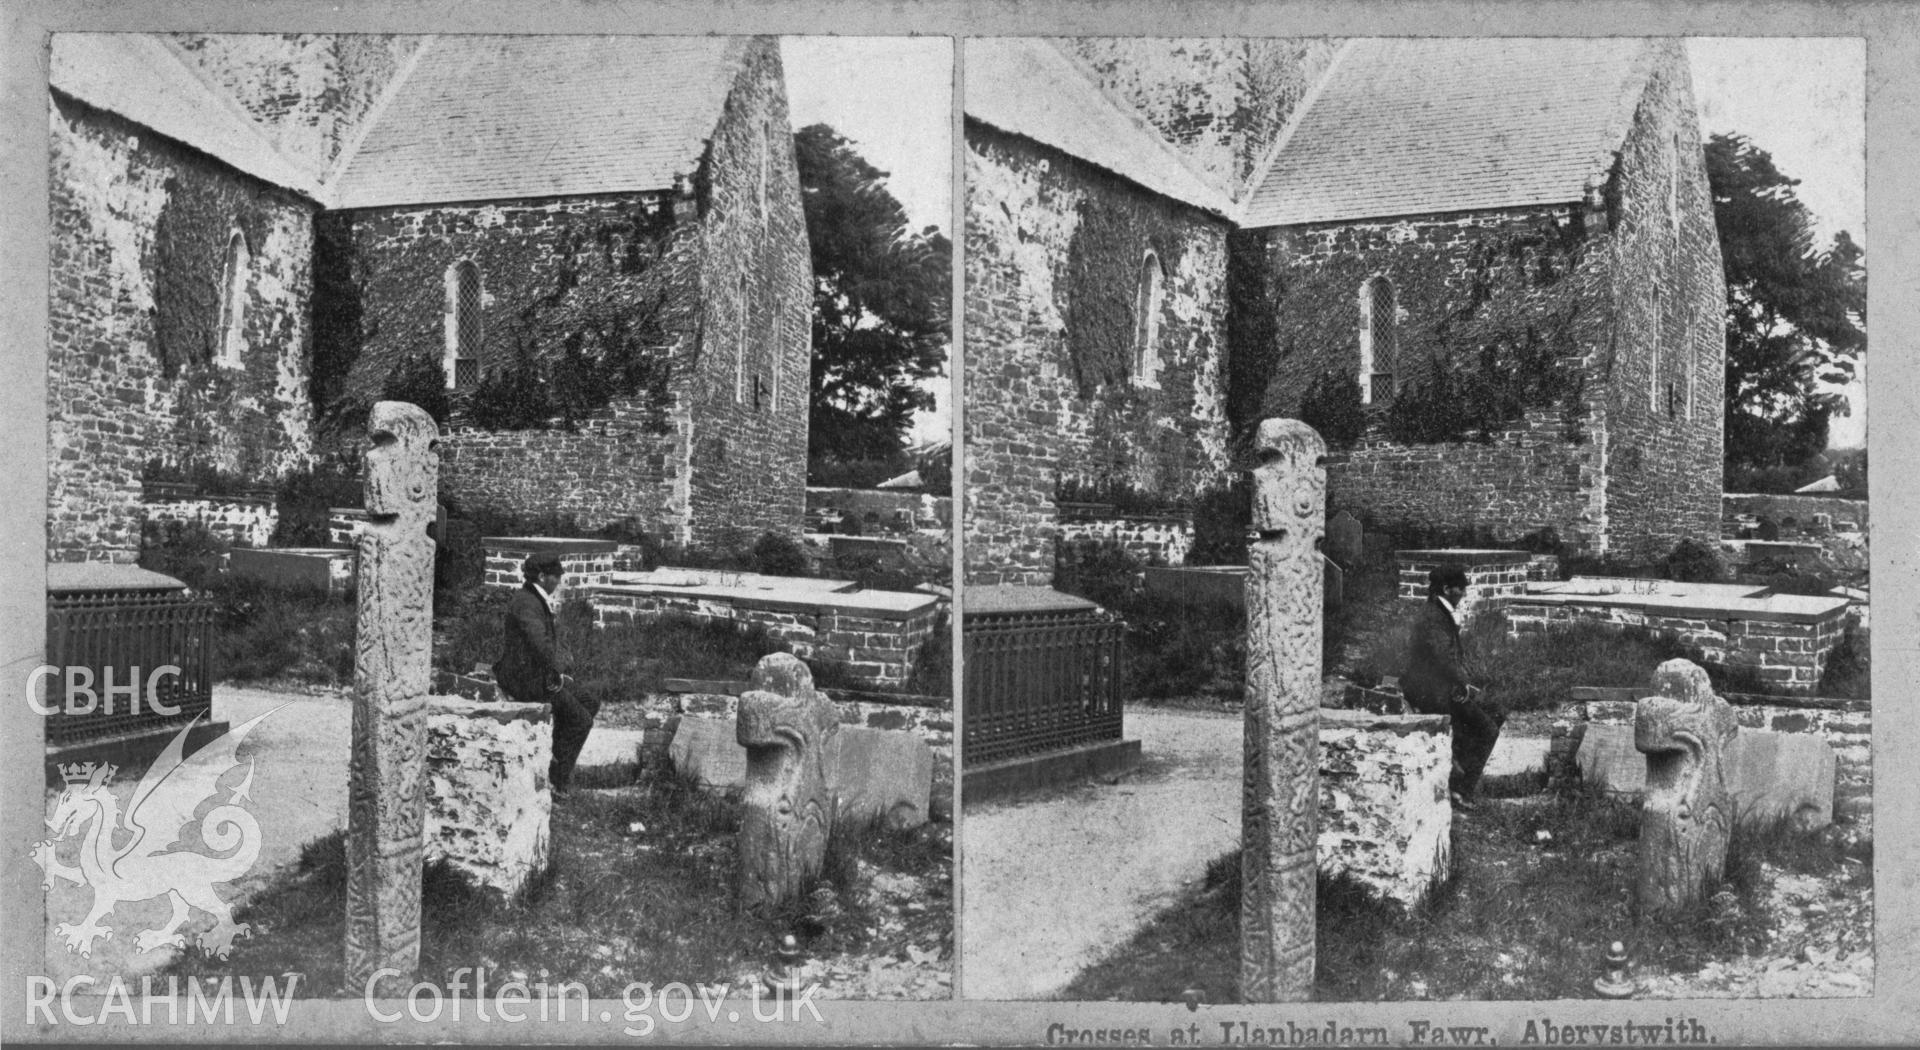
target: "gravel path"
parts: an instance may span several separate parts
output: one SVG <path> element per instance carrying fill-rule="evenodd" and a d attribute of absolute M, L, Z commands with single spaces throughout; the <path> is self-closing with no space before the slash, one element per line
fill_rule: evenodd
<path fill-rule="evenodd" d="M 240 756 L 254 763 L 248 806 L 261 828 L 261 852 L 250 873 L 232 884 L 221 884 L 218 895 L 234 905 L 270 882 L 276 870 L 298 859 L 301 845 L 345 825 L 351 701 L 344 693 L 294 693 L 216 685 L 213 694 L 214 717 L 235 727 L 257 716 L 268 715 L 249 734 Z M 167 922 L 171 908 L 165 898 L 120 904 L 105 921 L 115 932 L 110 939 L 96 942 L 90 959 L 70 953 L 52 931 L 59 922 L 79 922 L 94 899 L 91 888 L 56 880 L 46 892 L 48 942 L 46 974 L 57 982 L 82 973 L 102 980 L 114 974 L 133 976 L 154 972 L 172 960 L 174 949 L 139 951 L 134 943 L 136 933 Z M 212 919 L 195 912 L 185 929 L 196 930 L 210 926 Z M 133 782 L 115 784 L 115 793 L 124 801 L 132 794 Z M 245 951 L 245 938 L 237 943 L 235 952 Z M 48 796 L 49 814 L 57 796 Z"/>
<path fill-rule="evenodd" d="M 1055 996 L 1077 973 L 1125 941 L 1204 872 L 1208 862 L 1239 846 L 1243 719 L 1240 714 L 1151 708 L 1127 712 L 1126 736 L 1140 739 L 1145 759 L 1140 769 L 1114 783 L 1090 782 L 966 808 L 962 835 L 962 994 L 969 999 L 1034 999 Z M 1496 775 L 1538 767 L 1545 758 L 1545 739 L 1504 736 L 1488 767 Z"/>
<path fill-rule="evenodd" d="M 1141 739 L 1145 760 L 1138 770 L 1114 784 L 1096 782 L 1037 793 L 1012 802 L 967 806 L 963 819 L 962 986 L 964 996 L 979 999 L 1033 999 L 1055 995 L 1079 971 L 1132 935 L 1152 914 L 1172 901 L 1182 885 L 1201 876 L 1208 861 L 1238 846 L 1242 721 L 1238 714 L 1145 710 L 1127 714 L 1126 736 Z"/>

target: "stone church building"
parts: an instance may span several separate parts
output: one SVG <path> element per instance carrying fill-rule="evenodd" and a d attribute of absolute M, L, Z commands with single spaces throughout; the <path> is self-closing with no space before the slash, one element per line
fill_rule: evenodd
<path fill-rule="evenodd" d="M 1296 415 L 1329 439 L 1329 512 L 1345 509 L 1380 528 L 1452 529 L 1514 543 L 1548 528 L 1571 550 L 1654 560 L 1683 538 L 1718 535 L 1725 291 L 1687 65 L 1679 41 L 1622 39 L 1122 40 L 971 40 L 966 44 L 968 582 L 1045 584 L 1061 536 L 1099 533 L 1061 513 L 1067 496 L 1085 492 L 1191 507 L 1248 466 L 1247 440 L 1261 417 Z"/>
<path fill-rule="evenodd" d="M 48 552 L 53 560 L 132 560 L 139 550 L 143 472 L 153 465 L 211 468 L 265 485 L 328 454 L 354 455 L 366 409 L 379 398 L 443 399 L 442 499 L 463 509 L 572 515 L 586 525 L 628 521 L 672 544 L 735 544 L 769 530 L 797 532 L 803 515 L 811 272 L 777 41 L 770 38 L 273 36 L 55 34 L 52 49 Z"/>

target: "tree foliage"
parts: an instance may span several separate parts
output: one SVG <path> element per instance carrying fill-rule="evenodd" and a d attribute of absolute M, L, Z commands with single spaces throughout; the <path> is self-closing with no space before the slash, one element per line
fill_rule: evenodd
<path fill-rule="evenodd" d="M 796 133 L 795 148 L 815 277 L 810 398 L 810 457 L 814 459 L 884 459 L 901 453 L 914 413 L 933 408 L 933 397 L 918 383 L 943 373 L 949 336 L 950 256 L 948 239 L 934 227 L 910 232 L 904 209 L 884 185 L 887 174 L 860 157 L 849 142 L 827 125 L 815 124 Z"/>
<path fill-rule="evenodd" d="M 1865 276 L 1862 251 L 1844 230 L 1824 249 L 1816 245 L 1812 215 L 1792 189 L 1800 182 L 1779 171 L 1770 155 L 1742 136 L 1720 134 L 1708 140 L 1705 156 L 1727 283 L 1725 421 L 1726 464 L 1731 471 L 1797 464 L 1825 448 L 1830 417 L 1851 410 L 1841 387 L 1853 379 L 1859 357 L 1865 352 Z"/>

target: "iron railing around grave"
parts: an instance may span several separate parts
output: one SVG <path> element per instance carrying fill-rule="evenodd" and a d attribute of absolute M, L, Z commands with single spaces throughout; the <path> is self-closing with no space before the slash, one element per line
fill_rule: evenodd
<path fill-rule="evenodd" d="M 964 618 L 963 763 L 973 765 L 1121 738 L 1124 694 L 1124 624 L 1097 610 L 967 613 Z"/>
<path fill-rule="evenodd" d="M 61 672 L 45 681 L 46 704 L 59 709 L 47 719 L 47 743 L 62 743 L 187 724 L 211 708 L 213 606 L 179 591 L 57 591 L 47 595 L 47 662 Z M 98 697 L 91 711 L 81 713 L 71 709 L 86 706 L 85 696 L 69 693 L 69 673 Z M 136 682 L 137 705 L 126 687 Z M 156 675 L 156 671 L 171 667 L 178 673 Z M 163 713 L 156 707 L 178 708 L 177 713 Z"/>

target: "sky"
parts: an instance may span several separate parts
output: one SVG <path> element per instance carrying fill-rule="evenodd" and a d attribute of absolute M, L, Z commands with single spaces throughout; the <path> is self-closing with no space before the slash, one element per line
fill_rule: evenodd
<path fill-rule="evenodd" d="M 952 237 L 951 205 L 952 171 L 952 41 L 943 37 L 783 37 L 782 59 L 787 79 L 790 120 L 794 129 L 825 122 L 854 144 L 861 156 L 888 174 L 887 187 L 901 203 L 914 229 L 935 225 Z M 915 444 L 951 439 L 951 370 L 928 385 L 938 401 L 933 411 L 918 413 L 908 440 Z"/>
<path fill-rule="evenodd" d="M 1702 133 L 1739 132 L 1772 155 L 1780 172 L 1803 181 L 1794 192 L 1814 215 L 1820 243 L 1829 244 L 1834 233 L 1844 230 L 1865 249 L 1869 244 L 1865 224 L 1865 41 L 1859 38 L 1695 38 L 1687 42 Z M 1859 366 L 1860 381 L 1847 391 L 1853 413 L 1831 421 L 1830 445 L 1837 448 L 1859 446 L 1865 441 L 1866 409 L 1864 390 L 1866 357 Z"/>
<path fill-rule="evenodd" d="M 1814 214 L 1822 243 L 1843 229 L 1865 248 L 1865 44 L 1861 38 L 1694 38 L 1687 43 L 1703 133 L 1740 132 L 1772 154 L 1781 171 L 1802 181 L 1795 191 Z M 888 183 L 916 227 L 936 225 L 951 236 L 951 42 L 946 38 L 786 37 L 782 41 L 793 127 L 824 121 L 850 139 L 870 162 L 890 173 Z M 916 420 L 914 441 L 945 437 L 950 423 L 950 376 L 934 383 L 940 406 Z M 1853 389 L 1853 415 L 1833 421 L 1832 444 L 1842 448 L 1864 442 L 1865 401 L 1862 389 Z"/>

